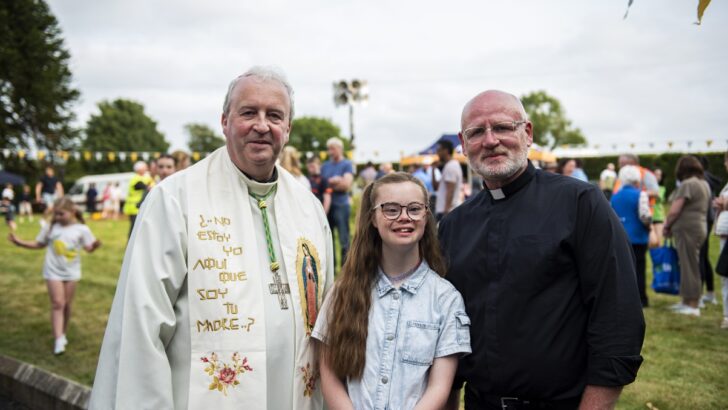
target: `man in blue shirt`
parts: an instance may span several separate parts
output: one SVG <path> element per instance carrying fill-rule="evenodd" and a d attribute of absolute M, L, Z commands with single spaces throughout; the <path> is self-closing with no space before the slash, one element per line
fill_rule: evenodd
<path fill-rule="evenodd" d="M 343 156 L 343 142 L 338 138 L 334 137 L 327 140 L 327 147 L 329 158 L 323 165 L 321 169 L 321 176 L 326 182 L 326 186 L 332 190 L 331 206 L 327 214 L 330 227 L 332 231 L 337 230 L 341 249 L 341 258 L 342 266 L 349 248 L 349 220 L 350 210 L 349 193 L 353 179 L 353 164 Z"/>

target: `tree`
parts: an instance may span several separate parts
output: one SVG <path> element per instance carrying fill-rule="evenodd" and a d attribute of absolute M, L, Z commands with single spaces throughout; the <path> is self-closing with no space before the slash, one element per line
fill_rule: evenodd
<path fill-rule="evenodd" d="M 330 120 L 325 118 L 311 117 L 303 117 L 294 119 L 288 145 L 293 146 L 302 152 L 315 151 L 313 152 L 326 151 L 326 141 L 332 137 L 339 137 L 344 143 L 345 150 L 349 150 L 351 145 L 349 139 L 342 136 L 341 129 Z"/>
<path fill-rule="evenodd" d="M 567 144 L 579 146 L 587 143 L 586 139 L 579 128 L 573 127 L 571 121 L 567 118 L 564 110 L 559 100 L 543 91 L 535 91 L 521 97 L 521 100 L 527 113 L 533 125 L 533 138 L 535 143 L 552 149 L 561 145 Z"/>
<path fill-rule="evenodd" d="M 85 132 L 86 136 L 82 148 L 93 151 L 115 151 L 134 152 L 139 151 L 166 152 L 169 146 L 162 133 L 157 130 L 157 123 L 145 114 L 143 104 L 124 99 L 117 99 L 111 102 L 105 101 L 98 103 L 100 115 L 93 114 L 88 121 Z"/>
<path fill-rule="evenodd" d="M 225 139 L 214 132 L 211 128 L 204 124 L 194 123 L 189 123 L 184 126 L 185 130 L 189 135 L 188 144 L 190 151 L 204 153 L 211 152 L 225 144 Z"/>
<path fill-rule="evenodd" d="M 71 86 L 72 75 L 68 67 L 69 53 L 65 48 L 58 23 L 43 0 L 14 0 L 0 2 L 0 89 L 0 148 L 30 148 L 35 147 L 53 150 L 72 148 L 77 142 L 78 133 L 69 125 L 74 118 L 71 106 L 80 96 L 80 92 Z"/>

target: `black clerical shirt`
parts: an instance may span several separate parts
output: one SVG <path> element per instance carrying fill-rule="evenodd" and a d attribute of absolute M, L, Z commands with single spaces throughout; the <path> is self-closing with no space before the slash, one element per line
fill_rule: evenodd
<path fill-rule="evenodd" d="M 622 225 L 598 187 L 574 179 L 537 170 L 529 163 L 526 171 L 514 181 L 497 192 L 485 189 L 472 199 L 450 212 L 440 225 L 439 236 L 448 267 L 447 277 L 462 294 L 471 320 L 471 344 L 473 353 L 460 360 L 455 387 L 468 383 L 466 387 L 480 394 L 538 400 L 559 400 L 579 397 L 587 384 L 605 386 L 621 386 L 633 382 L 642 360 L 640 353 L 645 327 L 637 286 L 632 250 Z"/>

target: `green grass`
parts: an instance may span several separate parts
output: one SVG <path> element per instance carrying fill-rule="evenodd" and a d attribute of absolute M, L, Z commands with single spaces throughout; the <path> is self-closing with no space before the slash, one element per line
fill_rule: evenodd
<path fill-rule="evenodd" d="M 8 230 L 4 225 L 0 230 L 0 292 L 4 295 L 0 298 L 0 353 L 31 363 L 87 385 L 92 383 L 98 354 L 123 255 L 128 227 L 128 221 L 92 221 L 88 225 L 104 244 L 96 253 L 83 255 L 83 277 L 78 287 L 68 338 L 70 342 L 66 353 L 58 357 L 51 355 L 52 343 L 49 320 L 49 304 L 44 282 L 40 274 L 45 251 L 32 251 L 15 247 L 4 239 Z M 647 409 L 647 403 L 658 409 L 713 409 L 728 408 L 728 330 L 719 329 L 722 311 L 720 306 L 709 305 L 699 318 L 675 315 L 665 309 L 678 300 L 676 296 L 658 295 L 649 291 L 651 307 L 645 310 L 647 333 L 643 351 L 644 361 L 635 383 L 627 387 L 622 395 L 618 409 Z M 33 239 L 40 228 L 37 222 L 19 224 L 19 235 L 25 239 Z M 718 254 L 718 240 L 714 236 L 711 240 L 711 258 L 715 264 Z M 716 289 L 720 289 L 719 277 L 715 276 Z"/>

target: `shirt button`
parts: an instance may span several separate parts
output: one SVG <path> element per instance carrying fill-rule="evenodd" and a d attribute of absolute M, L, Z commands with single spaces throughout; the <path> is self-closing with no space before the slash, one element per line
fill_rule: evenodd
<path fill-rule="evenodd" d="M 383 384 L 387 384 L 388 383 L 388 379 L 385 375 L 384 377 L 382 377 L 381 381 Z"/>
<path fill-rule="evenodd" d="M 386 339 L 389 341 L 392 341 L 394 338 L 394 336 L 390 334 L 391 335 L 388 335 Z"/>
<path fill-rule="evenodd" d="M 393 298 L 396 300 L 398 300 L 400 296 L 399 293 L 395 293 L 397 292 L 393 293 Z"/>

